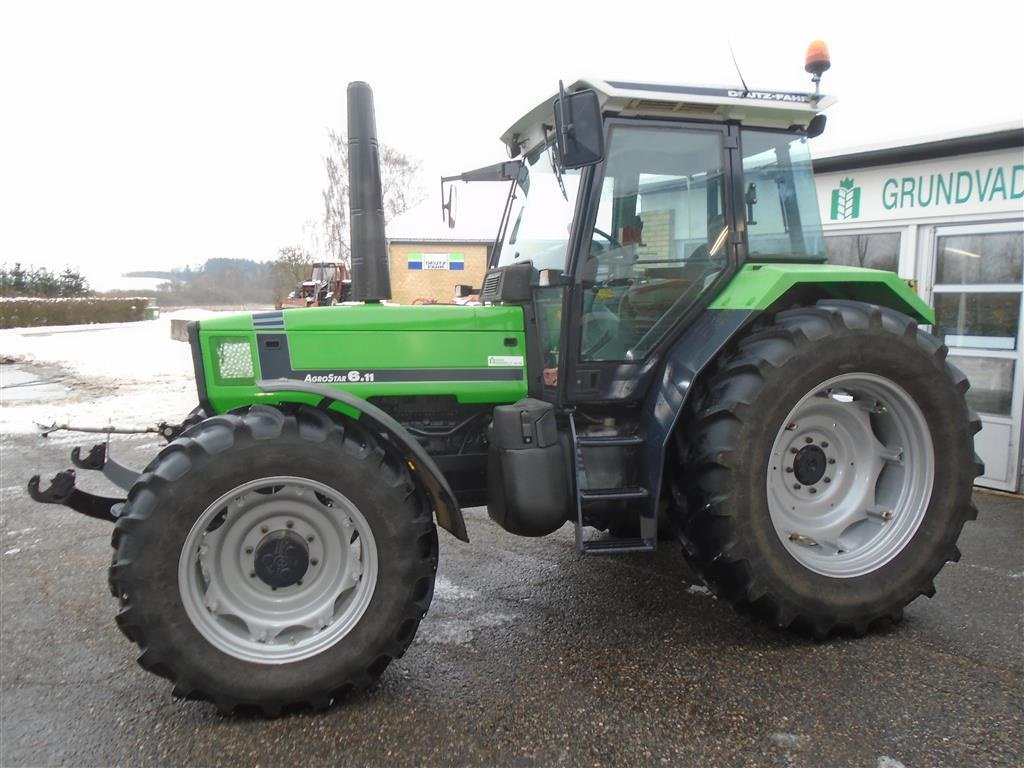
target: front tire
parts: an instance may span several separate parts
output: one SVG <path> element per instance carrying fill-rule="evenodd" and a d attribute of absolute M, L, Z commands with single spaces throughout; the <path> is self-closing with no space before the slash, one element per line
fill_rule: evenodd
<path fill-rule="evenodd" d="M 401 462 L 390 457 L 376 439 L 353 423 L 343 423 L 318 410 L 302 406 L 253 406 L 243 413 L 205 419 L 161 451 L 130 492 L 125 512 L 115 527 L 111 587 L 121 604 L 118 625 L 141 648 L 140 665 L 174 682 L 174 695 L 212 701 L 225 713 L 242 706 L 273 715 L 291 706 L 327 707 L 337 697 L 372 685 L 392 660 L 404 654 L 430 604 L 437 561 L 437 538 L 430 512 Z"/>
<path fill-rule="evenodd" d="M 977 517 L 970 499 L 974 477 L 982 470 L 973 452 L 973 435 L 981 425 L 965 404 L 966 377 L 945 360 L 946 348 L 899 312 L 855 302 L 831 301 L 779 313 L 772 324 L 748 335 L 719 367 L 690 415 L 691 451 L 682 530 L 688 557 L 709 584 L 740 611 L 753 613 L 780 627 L 795 626 L 822 638 L 838 630 L 860 635 L 879 620 L 899 621 L 903 608 L 920 594 L 933 595 L 933 579 L 946 561 L 960 558 L 955 544 L 965 521 Z"/>

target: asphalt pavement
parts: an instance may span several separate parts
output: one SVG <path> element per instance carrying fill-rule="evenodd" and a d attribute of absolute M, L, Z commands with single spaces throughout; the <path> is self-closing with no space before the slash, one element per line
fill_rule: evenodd
<path fill-rule="evenodd" d="M 57 507 L 34 504 L 23 491 L 29 475 L 66 468 L 71 447 L 89 437 L 4 435 L 0 454 L 0 766 L 145 766 L 489 765 L 862 766 L 869 768 L 1024 765 L 1024 502 L 1019 498 L 977 492 L 980 517 L 961 536 L 962 559 L 939 574 L 936 598 L 915 600 L 901 625 L 858 639 L 839 638 L 820 643 L 750 621 L 713 598 L 686 567 L 674 544 L 653 555 L 586 559 L 575 552 L 570 526 L 542 539 L 522 539 L 503 532 L 479 509 L 468 511 L 469 545 L 441 533 L 441 559 L 434 602 L 407 654 L 390 666 L 377 686 L 321 714 L 303 713 L 277 718 L 219 715 L 210 704 L 173 700 L 168 684 L 135 665 L 135 648 L 114 626 L 115 603 L 106 588 L 110 526 Z M 118 458 L 141 467 L 159 446 L 151 437 L 127 437 L 116 441 Z M 111 488 L 99 476 L 82 478 L 81 486 L 107 494 Z"/>

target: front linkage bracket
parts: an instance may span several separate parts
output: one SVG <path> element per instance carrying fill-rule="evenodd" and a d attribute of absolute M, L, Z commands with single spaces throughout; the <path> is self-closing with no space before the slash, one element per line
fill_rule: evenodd
<path fill-rule="evenodd" d="M 67 469 L 56 474 L 48 487 L 41 491 L 39 487 L 40 479 L 39 475 L 32 476 L 28 483 L 28 492 L 34 500 L 41 503 L 60 504 L 87 516 L 113 523 L 117 520 L 125 499 L 105 497 L 91 494 L 75 487 L 75 470 Z"/>
<path fill-rule="evenodd" d="M 75 470 L 70 468 L 56 474 L 46 489 L 40 489 L 40 475 L 33 475 L 28 482 L 28 493 L 36 502 L 63 505 L 84 515 L 113 523 L 117 520 L 122 510 L 125 499 L 95 495 L 75 487 L 76 475 Z M 140 474 L 116 461 L 108 454 L 108 442 L 95 444 L 83 459 L 80 447 L 73 448 L 71 455 L 72 464 L 81 469 L 99 471 L 112 482 L 127 491 L 133 486 Z"/>

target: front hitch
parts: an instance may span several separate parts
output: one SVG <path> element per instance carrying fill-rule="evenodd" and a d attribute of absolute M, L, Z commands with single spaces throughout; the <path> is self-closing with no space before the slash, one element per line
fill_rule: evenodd
<path fill-rule="evenodd" d="M 28 492 L 34 500 L 41 503 L 60 504 L 84 515 L 112 523 L 116 522 L 126 499 L 105 497 L 91 494 L 75 487 L 75 471 L 71 468 L 56 474 L 48 487 L 44 490 L 39 490 L 40 475 L 33 475 L 28 482 Z"/>
<path fill-rule="evenodd" d="M 33 500 L 42 503 L 64 505 L 84 515 L 109 522 L 116 522 L 126 499 L 101 496 L 92 494 L 75 487 L 76 471 L 70 468 L 56 474 L 46 489 L 40 489 L 40 475 L 33 475 L 28 482 L 28 491 Z M 139 473 L 117 462 L 108 454 L 108 443 L 96 443 L 83 459 L 80 447 L 72 448 L 71 461 L 77 468 L 99 472 L 127 492 L 139 477 Z"/>
<path fill-rule="evenodd" d="M 158 426 L 141 429 L 126 429 L 109 426 L 100 428 L 90 427 L 75 427 L 65 424 L 40 425 L 43 438 L 56 431 L 101 432 L 107 435 L 107 441 L 95 444 L 84 457 L 80 447 L 72 448 L 71 462 L 80 469 L 101 472 L 109 481 L 128 492 L 139 478 L 140 473 L 118 462 L 109 454 L 109 434 L 133 434 L 156 433 L 169 443 L 175 439 L 187 429 L 205 418 L 205 412 L 197 406 L 181 424 L 162 422 Z M 40 489 L 40 475 L 33 475 L 28 482 L 28 492 L 32 499 L 40 503 L 60 504 L 87 516 L 113 523 L 117 521 L 126 499 L 101 496 L 92 494 L 75 487 L 76 474 L 74 469 L 70 468 L 56 474 L 45 489 Z"/>

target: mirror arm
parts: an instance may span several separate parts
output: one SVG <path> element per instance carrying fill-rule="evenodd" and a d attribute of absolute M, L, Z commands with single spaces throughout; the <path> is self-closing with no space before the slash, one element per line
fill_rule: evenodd
<path fill-rule="evenodd" d="M 560 78 L 559 83 L 559 97 L 558 101 L 559 115 L 559 122 L 561 126 L 561 132 L 563 139 L 568 139 L 572 137 L 573 133 L 572 114 L 566 115 L 566 92 L 564 87 L 564 83 Z"/>
<path fill-rule="evenodd" d="M 472 182 L 489 181 L 516 181 L 519 177 L 524 164 L 522 160 L 517 159 L 498 163 L 464 172 L 460 174 L 440 178 L 442 183 L 454 181 Z"/>

